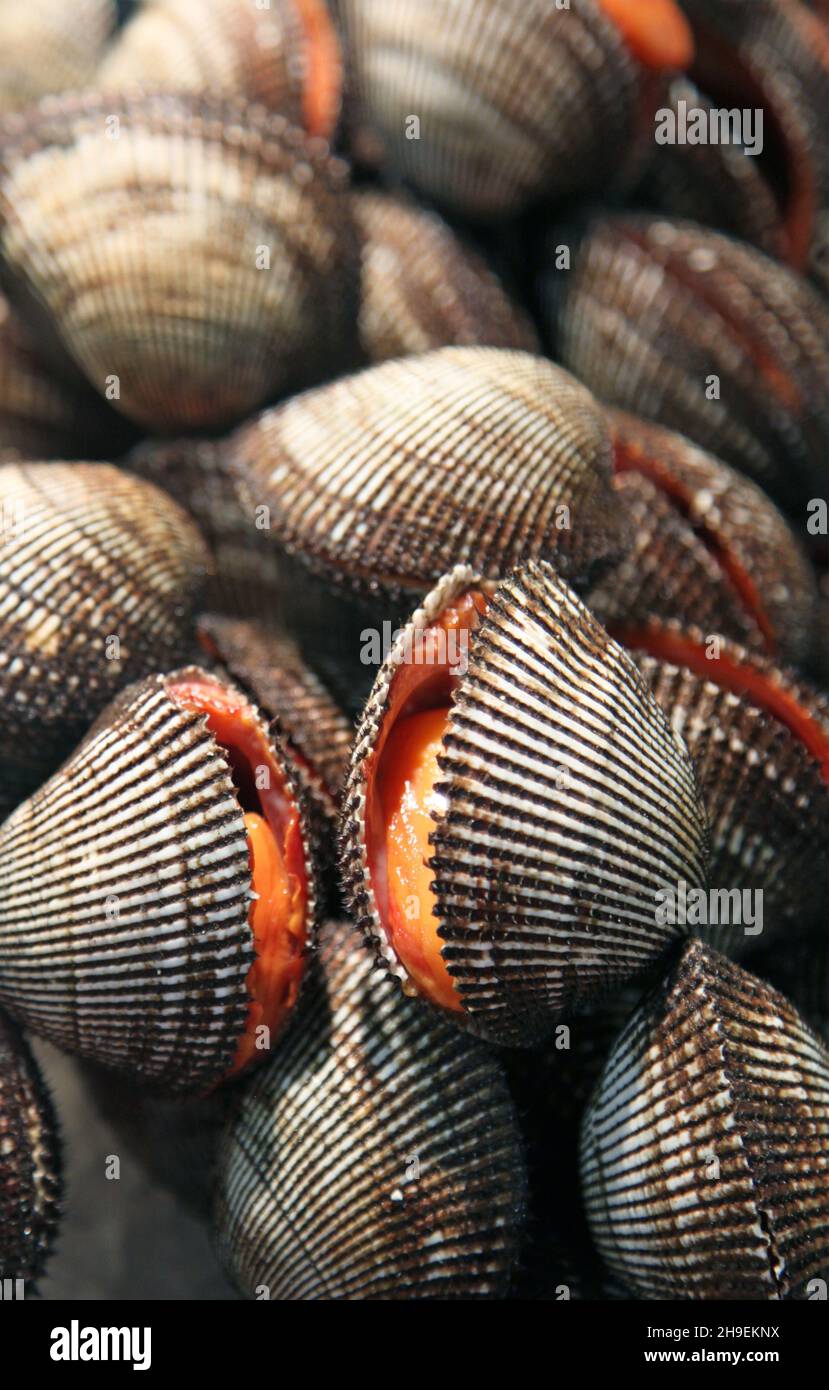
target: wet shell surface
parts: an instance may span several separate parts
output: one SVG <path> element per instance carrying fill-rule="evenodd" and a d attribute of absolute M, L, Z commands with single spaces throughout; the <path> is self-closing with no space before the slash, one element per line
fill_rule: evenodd
<path fill-rule="evenodd" d="M 208 558 L 199 535 L 182 511 L 161 491 L 107 464 L 15 463 L 0 466 L 0 714 L 0 803 L 8 810 L 68 753 L 116 691 L 141 675 L 178 662 L 189 640 L 193 614 Z"/>
<path fill-rule="evenodd" d="M 215 1220 L 217 1249 L 231 1277 L 246 1297 L 291 1300 L 501 1298 L 507 1290 L 522 1232 L 524 1193 L 523 1157 L 505 1079 L 498 1063 L 471 1039 L 422 1013 L 377 970 L 349 923 L 325 927 L 320 954 L 320 977 L 308 991 L 300 1019 L 252 1085 L 246 1085 L 219 1154 Z"/>
<path fill-rule="evenodd" d="M 137 682 L 114 700 L 59 771 L 12 814 L 0 831 L 0 868 L 5 889 L 0 907 L 0 1004 L 19 1020 L 67 1050 L 167 1093 L 203 1093 L 250 1062 L 269 1037 L 254 1031 L 262 1023 L 274 1036 L 295 1002 L 315 913 L 316 890 L 310 831 L 301 795 L 288 761 L 242 693 L 195 667 Z M 269 830 L 282 855 L 282 869 L 268 836 Z"/>
<path fill-rule="evenodd" d="M 90 84 L 108 39 L 115 27 L 118 7 L 117 0 L 74 0 L 71 5 L 62 0 L 31 0 L 23 5 L 17 0 L 0 0 L 0 112 L 23 108 L 45 94 L 80 88 Z"/>
<path fill-rule="evenodd" d="M 784 1299 L 809 1297 L 811 1281 L 829 1272 L 829 1053 L 782 995 L 697 941 L 691 941 L 677 965 L 633 1017 L 613 1049 L 587 1113 L 582 1132 L 582 1188 L 594 1238 L 609 1268 L 641 1296 L 652 1299 Z"/>
<path fill-rule="evenodd" d="M 545 192 L 556 198 L 604 186 L 617 179 L 638 134 L 645 70 L 635 55 L 636 33 L 626 38 L 600 2 L 582 0 L 565 11 L 550 0 L 425 0 L 413 6 L 405 0 L 339 0 L 358 127 L 357 153 L 368 151 L 426 196 L 476 219 L 509 215 Z M 690 33 L 675 5 L 660 5 L 663 28 L 648 56 L 648 70 L 681 65 L 690 54 Z M 633 16 L 632 31 L 649 27 L 649 19 L 639 24 Z"/>
<path fill-rule="evenodd" d="M 758 487 L 723 463 L 672 432 L 620 412 L 611 412 L 617 492 L 633 523 L 634 546 L 589 592 L 587 602 L 605 626 L 638 625 L 654 616 L 730 637 L 749 647 L 791 663 L 805 662 L 814 638 L 816 587 L 808 557 L 785 519 Z"/>
<path fill-rule="evenodd" d="M 752 248 L 694 224 L 644 216 L 596 217 L 582 233 L 553 232 L 551 242 L 571 244 L 572 269 L 544 272 L 541 291 L 550 318 L 554 355 L 606 403 L 643 416 L 686 435 L 705 449 L 749 475 L 779 501 L 801 514 L 809 499 L 822 493 L 829 434 L 829 315 L 820 295 L 792 272 Z"/>
<path fill-rule="evenodd" d="M 47 328 L 101 394 L 137 423 L 156 433 L 215 427 L 234 421 L 264 402 L 348 365 L 356 344 L 359 250 L 350 220 L 344 167 L 330 156 L 326 145 L 259 107 L 199 96 L 103 96 L 54 98 L 22 117 L 9 117 L 0 133 L 0 250 L 8 292 L 25 314 Z"/>
<path fill-rule="evenodd" d="M 611 450 L 607 425 L 593 398 L 573 378 L 539 357 L 493 348 L 446 348 L 414 358 L 384 363 L 266 411 L 234 433 L 227 442 L 228 462 L 251 520 L 266 506 L 271 537 L 331 580 L 359 592 L 399 596 L 426 591 L 455 561 L 472 563 L 483 575 L 496 577 L 528 555 L 552 559 L 561 570 L 576 577 L 623 547 L 628 540 L 611 487 Z"/>
<path fill-rule="evenodd" d="M 424 995 L 472 1030 L 492 1041 L 525 1045 L 546 1036 L 557 1021 L 654 963 L 679 929 L 656 923 L 657 890 L 664 881 L 704 882 L 706 824 L 690 762 L 632 663 L 548 565 L 531 563 L 498 585 L 483 585 L 473 572 L 458 567 L 437 586 L 400 635 L 381 669 L 357 732 L 344 805 L 340 869 L 353 913 L 373 947 L 409 992 Z M 441 719 L 433 786 L 426 801 L 422 870 L 415 874 L 398 841 L 395 788 L 406 767 L 406 740 L 419 727 L 410 720 Z M 421 785 L 417 764 L 408 785 Z"/>
<path fill-rule="evenodd" d="M 340 103 L 341 61 L 337 36 L 324 0 L 273 0 L 257 5 L 246 0 L 145 0 L 109 51 L 97 74 L 96 85 L 101 89 L 119 92 L 130 85 L 246 98 L 288 117 L 295 125 L 303 125 L 309 133 L 329 138 L 334 132 Z"/>
<path fill-rule="evenodd" d="M 401 198 L 368 189 L 354 194 L 354 214 L 362 240 L 360 339 L 364 356 L 373 363 L 453 345 L 483 345 L 537 352 L 538 340 L 528 318 L 513 304 L 482 258 L 462 243 L 442 219 Z"/>
<path fill-rule="evenodd" d="M 18 1027 L 0 1013 L 0 1280 L 24 1280 L 24 1297 L 41 1274 L 53 1243 L 59 1219 L 62 1190 L 59 1140 L 53 1108 L 36 1063 Z"/>
<path fill-rule="evenodd" d="M 718 922 L 690 926 L 731 956 L 762 945 L 772 933 L 801 931 L 825 916 L 825 893 L 829 870 L 829 703 L 791 673 L 728 642 L 710 643 L 698 632 L 682 633 L 675 627 L 653 627 L 621 637 L 640 649 L 634 655 L 643 676 L 693 758 L 704 797 L 711 829 L 710 885 L 717 893 Z M 742 921 L 743 898 L 761 893 L 761 921 Z M 749 903 L 749 915 L 757 917 L 756 901 Z M 734 891 L 741 897 L 739 913 L 734 906 Z"/>

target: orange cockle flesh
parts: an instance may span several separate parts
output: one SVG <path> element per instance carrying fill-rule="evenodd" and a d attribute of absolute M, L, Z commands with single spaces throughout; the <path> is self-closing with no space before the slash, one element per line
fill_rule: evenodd
<path fill-rule="evenodd" d="M 694 42 L 690 24 L 675 0 L 599 0 L 600 7 L 619 29 L 629 49 L 644 67 L 660 70 L 686 68 L 692 61 L 694 54 Z"/>
<path fill-rule="evenodd" d="M 765 673 L 746 660 L 741 660 L 725 652 L 709 657 L 705 646 L 674 632 L 659 628 L 627 629 L 621 627 L 612 629 L 612 635 L 629 649 L 648 652 L 652 656 L 692 671 L 696 675 L 736 694 L 746 695 L 756 707 L 779 721 L 800 741 L 808 752 L 820 764 L 822 780 L 829 785 L 829 731 L 800 701 L 792 690 L 778 684 Z"/>
<path fill-rule="evenodd" d="M 267 1056 L 266 1050 L 256 1048 L 257 1026 L 266 1025 L 273 1041 L 296 1001 L 304 965 L 308 887 L 298 809 L 269 741 L 245 698 L 217 681 L 183 680 L 168 687 L 168 694 L 180 707 L 206 715 L 209 729 L 226 752 L 239 795 L 247 835 L 253 893 L 249 916 L 255 957 L 247 976 L 249 1003 L 247 1021 L 227 1076 L 235 1075 L 257 1056 Z M 267 769 L 269 778 L 256 777 L 256 769 Z M 270 785 L 259 787 L 256 782 L 266 780 Z"/>
<path fill-rule="evenodd" d="M 428 840 L 446 805 L 436 787 L 441 777 L 438 761 L 447 724 L 461 646 L 460 635 L 473 629 L 486 609 L 486 598 L 479 591 L 466 591 L 427 629 L 414 659 L 403 664 L 393 678 L 386 715 L 369 768 L 366 812 L 369 861 L 378 909 L 390 944 L 420 994 L 450 1011 L 462 1012 L 462 1002 L 441 953 L 443 947 L 429 862 L 434 852 Z"/>
<path fill-rule="evenodd" d="M 338 115 L 342 88 L 342 56 L 336 31 L 325 0 L 293 0 L 305 38 L 305 59 L 307 67 L 303 97 L 303 121 L 309 134 L 330 140 L 334 133 Z"/>

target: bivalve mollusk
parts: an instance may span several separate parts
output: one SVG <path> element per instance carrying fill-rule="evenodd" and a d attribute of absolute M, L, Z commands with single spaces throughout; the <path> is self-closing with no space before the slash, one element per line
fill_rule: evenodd
<path fill-rule="evenodd" d="M 472 218 L 489 219 L 509 215 L 540 196 L 564 197 L 617 182 L 644 132 L 643 110 L 651 106 L 663 72 L 686 64 L 693 50 L 689 25 L 673 0 L 582 0 L 566 9 L 551 0 L 418 0 L 338 0 L 357 122 L 356 146 L 416 186 L 422 194 Z"/>
<path fill-rule="evenodd" d="M 117 20 L 120 0 L 75 0 L 70 7 L 61 0 L 33 0 L 23 6 L 16 0 L 0 0 L 0 112 L 24 108 L 45 94 L 89 86 Z"/>
<path fill-rule="evenodd" d="M 587 1112 L 582 1131 L 582 1189 L 594 1238 L 609 1268 L 639 1295 L 651 1299 L 803 1299 L 812 1296 L 829 1272 L 829 1053 L 786 999 L 757 978 L 695 940 L 629 1022 L 612 1051 Z"/>
<path fill-rule="evenodd" d="M 378 955 L 405 986 L 490 1041 L 526 1045 L 546 1036 L 559 1019 L 652 965 L 682 928 L 657 923 L 657 890 L 665 880 L 704 883 L 707 830 L 699 793 L 687 754 L 630 660 L 547 564 L 533 562 L 496 585 L 459 566 L 440 582 L 399 635 L 381 669 L 357 732 L 342 816 L 341 873 L 352 911 Z"/>
<path fill-rule="evenodd" d="M 59 1220 L 62 1191 L 60 1147 L 54 1110 L 36 1062 L 17 1025 L 0 1013 L 0 1280 L 22 1281 L 24 1298 L 41 1275 L 53 1243 Z"/>
<path fill-rule="evenodd" d="M 133 684 L 106 709 L 71 758 L 0 827 L 0 866 L 5 890 L 0 905 L 0 1004 L 23 1023 L 70 1051 L 167 1093 L 202 1093 L 265 1054 L 294 1007 L 315 920 L 317 896 L 314 847 L 303 795 L 289 760 L 248 698 L 227 682 L 198 668 L 188 668 Z"/>
<path fill-rule="evenodd" d="M 80 95 L 44 101 L 36 110 L 8 118 L 0 131 L 0 256 L 8 296 L 59 344 L 101 393 L 138 424 L 155 433 L 215 428 L 241 418 L 260 404 L 347 367 L 356 354 L 359 248 L 351 221 L 345 166 L 330 156 L 327 145 L 258 106 L 199 95 Z"/>
<path fill-rule="evenodd" d="M 538 356 L 501 349 L 448 347 L 421 356 L 386 362 L 267 410 L 229 437 L 228 462 L 253 525 L 258 509 L 266 508 L 271 537 L 329 580 L 359 593 L 403 597 L 425 592 L 455 563 L 469 563 L 487 577 L 497 577 L 528 556 L 549 559 L 574 579 L 624 549 L 629 539 L 611 487 L 612 460 L 609 430 L 597 402 L 570 376 Z"/>
<path fill-rule="evenodd" d="M 503 1070 L 476 1042 L 423 1013 L 376 970 L 350 923 L 326 926 L 321 940 L 319 977 L 312 980 L 299 1017 L 271 1061 L 243 1091 L 219 1151 L 215 1212 L 216 1246 L 230 1275 L 246 1297 L 289 1300 L 498 1298 L 507 1292 L 523 1232 L 525 1177 L 521 1144 Z"/>
<path fill-rule="evenodd" d="M 553 231 L 551 242 L 571 245 L 572 270 L 545 269 L 540 291 L 550 323 L 553 355 L 607 403 L 670 427 L 750 476 L 780 502 L 798 513 L 823 489 L 829 433 L 829 312 L 821 296 L 796 274 L 751 247 L 696 225 L 648 215 L 597 215 L 576 232 Z"/>

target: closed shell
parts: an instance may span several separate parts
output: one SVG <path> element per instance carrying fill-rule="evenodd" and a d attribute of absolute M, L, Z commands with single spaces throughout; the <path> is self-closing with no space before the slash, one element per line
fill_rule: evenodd
<path fill-rule="evenodd" d="M 528 318 L 511 301 L 481 256 L 466 247 L 436 214 L 425 211 L 399 197 L 368 189 L 354 194 L 354 214 L 363 241 L 360 319 L 360 339 L 364 356 L 373 363 L 452 345 L 481 345 L 537 352 L 538 341 Z"/>
<path fill-rule="evenodd" d="M 0 111 L 22 109 L 45 94 L 89 86 L 116 22 L 118 0 L 74 0 L 70 6 L 63 0 L 30 0 L 25 5 L 16 0 L 0 0 Z"/>
<path fill-rule="evenodd" d="M 243 805 L 227 753 L 202 715 L 173 697 L 181 682 L 211 680 L 196 668 L 142 680 L 119 695 L 56 774 L 13 813 L 0 831 L 0 865 L 5 889 L 0 911 L 0 1004 L 24 1024 L 72 1052 L 169 1094 L 202 1093 L 232 1072 L 239 1045 L 256 1018 L 250 1011 L 254 952 L 251 912 L 253 878 Z M 273 775 L 297 807 L 302 870 L 306 886 L 304 935 L 310 935 L 316 906 L 315 874 L 307 818 L 289 765 L 270 738 Z M 254 726 L 266 738 L 264 725 L 253 710 Z"/>
<path fill-rule="evenodd" d="M 526 1045 L 548 1034 L 557 1020 L 655 963 L 677 929 L 657 923 L 657 890 L 665 881 L 705 881 L 706 823 L 690 761 L 631 662 L 548 565 L 531 563 L 498 585 L 483 586 L 472 572 L 458 567 L 430 594 L 398 639 L 381 669 L 357 732 L 343 815 L 341 870 L 353 912 L 380 956 L 412 993 L 416 988 L 381 909 L 387 892 L 380 849 L 383 807 L 375 789 L 385 745 L 397 714 L 395 677 L 423 682 L 422 699 L 434 702 L 429 683 L 437 676 L 417 638 L 469 593 L 487 593 L 485 612 L 470 635 L 462 672 L 454 677 L 435 790 L 442 799 L 430 834 L 434 930 L 443 944 L 440 953 L 457 996 L 453 1017 L 490 1040 Z M 406 708 L 416 708 L 417 687 Z"/>
<path fill-rule="evenodd" d="M 130 418 L 153 432 L 214 428 L 242 417 L 264 401 L 347 366 L 356 345 L 359 252 L 349 217 L 344 168 L 328 154 L 328 146 L 259 107 L 208 96 L 170 95 L 70 97 L 48 101 L 22 119 L 9 118 L 0 134 L 0 252 L 9 293 L 34 322 L 44 323 L 92 384 Z"/>
<path fill-rule="evenodd" d="M 553 232 L 551 243 L 570 242 L 573 269 L 543 272 L 541 292 L 549 318 L 555 356 L 606 403 L 651 419 L 684 435 L 748 475 L 785 506 L 799 510 L 822 489 L 829 431 L 829 314 L 820 296 L 802 279 L 753 248 L 694 224 L 647 216 L 615 215 L 593 218 L 582 233 Z"/>
<path fill-rule="evenodd" d="M 447 348 L 414 358 L 388 362 L 316 390 L 260 415 L 229 438 L 228 457 L 250 517 L 265 506 L 273 538 L 333 581 L 359 592 L 399 596 L 426 591 L 454 563 L 468 562 L 486 576 L 497 576 L 528 555 L 552 559 L 563 571 L 576 577 L 623 547 L 628 539 L 610 486 L 611 458 L 608 428 L 593 398 L 572 378 L 541 358 L 494 348 Z"/>
<path fill-rule="evenodd" d="M 377 972 L 349 923 L 325 928 L 320 951 L 321 977 L 307 996 L 303 1013 L 271 1062 L 244 1091 L 220 1151 L 214 1216 L 219 1255 L 244 1296 L 289 1300 L 435 1299 L 502 1297 L 507 1290 L 522 1232 L 524 1192 L 523 1158 L 506 1084 L 499 1064 L 470 1039 L 424 1015 Z"/>
<path fill-rule="evenodd" d="M 582 1130 L 582 1187 L 593 1235 L 612 1272 L 649 1299 L 784 1299 L 809 1297 L 829 1269 L 829 1053 L 782 995 L 697 941 L 690 942 L 678 964 L 633 1017 L 613 1049 L 587 1113 Z"/>
<path fill-rule="evenodd" d="M 190 640 L 192 617 L 208 558 L 198 533 L 178 507 L 159 490 L 107 464 L 26 463 L 0 466 L 0 513 L 4 529 L 0 545 L 0 761 L 3 789 L 0 799 L 7 811 L 67 754 L 118 689 L 150 671 L 177 664 Z"/>
<path fill-rule="evenodd" d="M 18 1027 L 0 1014 L 0 1280 L 23 1280 L 25 1297 L 42 1272 L 53 1243 L 59 1220 L 62 1191 L 59 1141 L 53 1108 L 37 1065 Z"/>

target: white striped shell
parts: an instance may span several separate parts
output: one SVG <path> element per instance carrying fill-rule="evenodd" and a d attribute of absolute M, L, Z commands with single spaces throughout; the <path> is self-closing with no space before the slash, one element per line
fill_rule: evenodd
<path fill-rule="evenodd" d="M 60 1146 L 53 1107 L 38 1067 L 19 1028 L 0 1013 L 0 1280 L 23 1280 L 23 1297 L 29 1296 L 51 1250 L 59 1220 L 62 1194 Z"/>
<path fill-rule="evenodd" d="M 440 1299 L 502 1297 L 508 1288 L 522 1234 L 525 1178 L 522 1153 L 506 1083 L 499 1063 L 472 1040 L 423 1013 L 376 970 L 350 923 L 326 926 L 321 938 L 320 976 L 310 984 L 299 1016 L 271 1061 L 241 1093 L 237 1111 L 220 1146 L 214 1218 L 218 1251 L 231 1277 L 246 1297 L 286 1300 Z"/>
<path fill-rule="evenodd" d="M 817 1290 L 812 1281 L 829 1275 L 829 1053 L 783 996 L 698 941 L 692 941 L 664 980 L 631 1019 L 613 1049 L 584 1119 L 582 1135 L 582 1186 L 594 1239 L 610 1269 L 639 1295 L 651 1299 L 805 1299 Z"/>

